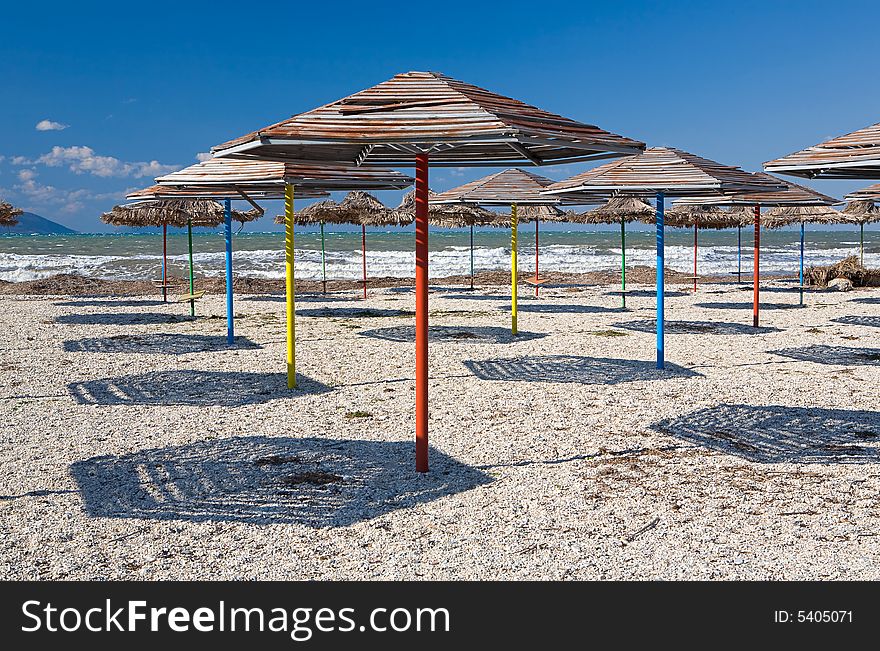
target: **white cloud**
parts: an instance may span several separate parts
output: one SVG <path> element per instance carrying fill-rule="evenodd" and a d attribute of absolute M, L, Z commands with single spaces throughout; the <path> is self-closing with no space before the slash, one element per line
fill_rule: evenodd
<path fill-rule="evenodd" d="M 57 188 L 51 185 L 44 185 L 35 180 L 36 174 L 33 170 L 21 170 L 18 175 L 21 182 L 13 186 L 13 191 L 24 199 L 24 203 L 28 202 L 33 205 L 25 207 L 44 207 L 48 206 L 57 207 L 58 212 L 65 214 L 77 212 L 85 208 L 85 201 L 122 201 L 131 189 L 120 191 L 101 193 L 94 193 L 87 189 L 67 190 Z"/>
<path fill-rule="evenodd" d="M 213 158 L 213 155 L 209 152 L 200 152 L 196 154 L 196 159 L 200 162 L 204 162 Z"/>
<path fill-rule="evenodd" d="M 44 119 L 36 124 L 35 129 L 39 131 L 60 131 L 65 129 L 69 127 L 69 125 L 63 124 L 52 120 Z"/>
<path fill-rule="evenodd" d="M 15 156 L 10 159 L 11 163 L 16 166 L 21 165 L 25 165 L 30 164 L 30 161 L 26 158 L 22 156 Z"/>
<path fill-rule="evenodd" d="M 13 160 L 13 164 L 40 164 L 52 167 L 66 166 L 73 172 L 77 174 L 87 173 L 99 177 L 130 177 L 139 178 L 156 176 L 176 170 L 181 166 L 162 164 L 155 160 L 147 162 L 130 162 L 122 161 L 114 157 L 97 155 L 93 149 L 87 146 L 76 146 L 66 147 L 54 146 L 51 151 L 39 157 L 33 161 L 29 161 L 23 157 L 17 157 Z"/>

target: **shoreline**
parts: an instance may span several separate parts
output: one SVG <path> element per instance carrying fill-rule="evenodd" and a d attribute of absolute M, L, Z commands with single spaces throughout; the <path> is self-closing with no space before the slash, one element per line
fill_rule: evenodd
<path fill-rule="evenodd" d="M 0 281 L 0 295 L 139 296 L 162 295 L 151 280 L 110 280 L 73 274 L 57 274 L 46 278 L 24 281 Z M 541 278 L 546 281 L 541 287 L 559 287 L 612 286 L 620 284 L 620 271 L 593 271 L 581 273 L 550 272 L 541 272 Z M 236 294 L 284 294 L 285 279 L 270 279 L 238 276 L 234 278 L 233 289 Z M 474 277 L 475 287 L 495 286 L 510 287 L 510 271 L 498 271 L 477 272 Z M 647 266 L 627 267 L 627 284 L 651 285 L 655 283 L 655 269 Z M 384 277 L 367 278 L 368 289 L 414 287 L 414 278 Z M 196 290 L 205 290 L 207 294 L 225 294 L 225 279 L 221 277 L 196 277 Z M 362 280 L 327 279 L 327 292 L 359 290 L 363 287 Z M 430 279 L 430 285 L 449 286 L 470 286 L 470 275 L 452 275 Z M 667 268 L 665 274 L 667 287 L 680 284 L 692 284 L 692 275 Z M 698 284 L 737 284 L 735 272 L 724 275 L 708 275 L 698 278 Z M 296 293 L 321 293 L 323 289 L 322 281 L 296 279 Z M 169 294 L 188 294 L 188 278 L 180 276 L 169 276 Z M 796 277 L 789 274 L 762 274 L 761 281 L 777 281 Z M 519 274 L 519 286 L 529 288 L 528 280 L 534 276 L 527 271 Z M 751 283 L 751 270 L 742 272 L 742 284 Z"/>

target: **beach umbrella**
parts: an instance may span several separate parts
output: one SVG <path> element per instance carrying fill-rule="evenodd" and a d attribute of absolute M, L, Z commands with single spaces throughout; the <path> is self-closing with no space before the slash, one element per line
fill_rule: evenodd
<path fill-rule="evenodd" d="M 431 200 L 437 194 L 429 190 L 429 209 L 428 220 L 430 225 L 442 228 L 469 228 L 470 233 L 470 290 L 474 289 L 475 266 L 474 261 L 474 226 L 495 226 L 499 215 L 475 205 L 459 204 L 439 205 L 431 204 Z M 411 191 L 405 194 L 397 210 L 411 216 L 414 220 L 416 206 L 415 191 Z"/>
<path fill-rule="evenodd" d="M 621 295 L 622 307 L 626 309 L 626 223 L 634 221 L 640 221 L 654 216 L 654 209 L 646 202 L 634 197 L 613 197 L 601 205 L 588 211 L 572 216 L 571 221 L 584 224 L 620 224 L 621 246 Z"/>
<path fill-rule="evenodd" d="M 721 197 L 744 191 L 760 192 L 780 188 L 779 184 L 732 166 L 726 166 L 681 150 L 667 147 L 648 148 L 644 153 L 608 163 L 550 186 L 546 191 L 549 195 L 576 197 L 593 195 L 651 197 L 656 198 L 656 213 L 655 217 L 657 250 L 656 285 L 657 368 L 665 368 L 665 357 L 664 313 L 665 309 L 664 263 L 665 256 L 664 241 L 665 197 Z"/>
<path fill-rule="evenodd" d="M 155 179 L 161 187 L 210 197 L 243 198 L 262 211 L 254 199 L 283 199 L 285 203 L 285 281 L 287 334 L 288 388 L 296 387 L 294 356 L 295 334 L 294 248 L 294 187 L 300 197 L 326 197 L 328 192 L 358 189 L 369 190 L 398 190 L 411 186 L 413 179 L 396 171 L 379 168 L 363 169 L 350 165 L 324 163 L 320 165 L 301 163 L 297 164 L 269 161 L 213 158 Z M 227 322 L 227 339 L 233 341 L 234 326 L 231 282 L 232 278 L 231 225 L 227 219 L 226 230 Z"/>
<path fill-rule="evenodd" d="M 839 224 L 844 223 L 854 223 L 848 216 L 828 205 L 820 205 L 810 206 L 799 205 L 795 206 L 780 206 L 772 208 L 762 217 L 765 228 L 775 229 L 798 224 L 800 228 L 800 259 L 799 272 L 800 304 L 803 305 L 805 223 Z"/>
<path fill-rule="evenodd" d="M 538 274 L 539 256 L 539 224 L 541 219 L 559 220 L 565 215 L 556 205 L 563 201 L 554 197 L 543 196 L 541 192 L 555 182 L 550 179 L 518 168 L 505 170 L 476 180 L 438 194 L 429 199 L 429 205 L 461 205 L 488 206 L 509 205 L 511 209 L 510 219 L 511 235 L 511 332 L 517 335 L 518 253 L 518 225 L 520 221 L 534 221 L 536 226 L 535 237 L 535 274 L 534 283 L 536 297 L 539 291 L 540 279 Z"/>
<path fill-rule="evenodd" d="M 405 226 L 412 222 L 412 216 L 388 208 L 372 195 L 362 191 L 351 191 L 341 202 L 337 203 L 331 200 L 327 200 L 315 203 L 300 211 L 302 218 L 313 222 L 360 225 L 362 232 L 363 297 L 367 299 L 367 269 L 366 246 L 366 227 Z"/>
<path fill-rule="evenodd" d="M 443 166 L 511 166 L 521 164 L 546 165 L 599 159 L 635 153 L 643 149 L 645 144 L 531 106 L 436 72 L 409 72 L 347 97 L 296 115 L 213 148 L 216 156 L 273 160 L 350 163 L 360 166 L 389 165 L 416 166 L 416 214 L 415 218 L 416 280 L 416 470 L 422 472 L 428 471 L 428 203 L 429 159 Z"/>
<path fill-rule="evenodd" d="M 776 172 L 813 179 L 864 179 L 875 180 L 880 179 L 880 122 L 841 136 L 836 137 L 799 151 L 764 163 L 764 169 L 769 172 Z"/>
<path fill-rule="evenodd" d="M 750 206 L 753 212 L 749 219 L 746 213 L 746 223 L 752 222 L 754 226 L 753 299 L 753 327 L 759 327 L 760 305 L 760 242 L 761 208 L 800 207 L 827 207 L 836 203 L 836 199 L 809 188 L 790 181 L 786 181 L 766 173 L 759 173 L 755 175 L 769 183 L 777 183 L 778 189 L 768 192 L 746 192 L 733 193 L 725 197 L 707 200 L 715 206 Z M 803 223 L 801 223 L 801 268 L 803 264 L 803 254 L 805 231 Z M 803 278 L 801 272 L 800 292 L 800 304 L 803 305 Z M 681 204 L 696 203 L 699 199 L 681 199 Z M 818 218 L 818 212 L 812 212 L 813 216 Z"/>
<path fill-rule="evenodd" d="M 697 292 L 698 270 L 698 228 L 720 230 L 735 227 L 741 227 L 742 223 L 736 216 L 718 206 L 708 205 L 701 205 L 677 204 L 673 203 L 672 207 L 666 214 L 665 224 L 672 227 L 685 228 L 693 228 L 693 291 Z M 651 223 L 650 219 L 645 223 Z"/>
<path fill-rule="evenodd" d="M 163 234 L 163 248 L 162 281 L 163 300 L 167 300 L 167 227 L 186 227 L 188 232 L 190 307 L 191 315 L 195 316 L 194 275 L 192 240 L 192 229 L 194 225 L 198 227 L 214 227 L 234 219 L 242 224 L 257 218 L 263 214 L 255 210 L 245 211 L 232 210 L 228 199 L 224 205 L 212 200 L 188 198 L 164 198 L 166 199 L 139 200 L 134 203 L 114 206 L 111 211 L 101 215 L 101 221 L 110 225 L 136 227 L 161 226 Z M 140 192 L 138 196 L 143 196 L 151 191 L 154 197 L 159 196 L 162 189 L 155 187 Z"/>
<path fill-rule="evenodd" d="M 17 217 L 24 213 L 22 210 L 14 207 L 10 204 L 6 202 L 0 201 L 0 226 L 15 226 L 18 222 Z"/>
<path fill-rule="evenodd" d="M 764 169 L 802 177 L 823 179 L 872 180 L 880 180 L 880 122 L 873 125 L 833 138 L 794 153 L 764 163 Z M 872 198 L 873 193 L 880 190 L 880 186 L 872 186 L 861 191 L 847 195 L 846 199 L 852 201 Z M 863 265 L 863 241 L 864 223 L 860 223 L 860 248 Z M 857 216 L 866 209 L 862 206 L 855 206 L 849 214 Z M 870 213 L 864 213 L 865 218 Z"/>
<path fill-rule="evenodd" d="M 864 224 L 880 222 L 880 210 L 875 203 L 880 200 L 880 184 L 876 184 L 849 194 L 844 197 L 848 202 L 842 212 L 860 226 L 860 262 L 864 267 Z"/>

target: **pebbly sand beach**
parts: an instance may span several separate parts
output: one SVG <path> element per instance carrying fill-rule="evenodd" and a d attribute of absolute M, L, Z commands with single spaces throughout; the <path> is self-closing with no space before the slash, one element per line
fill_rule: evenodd
<path fill-rule="evenodd" d="M 508 288 L 481 284 L 474 293 L 453 284 L 433 285 L 430 301 L 430 473 L 418 476 L 413 467 L 413 293 L 406 285 L 375 287 L 365 302 L 350 288 L 324 296 L 306 284 L 297 300 L 298 391 L 284 385 L 284 297 L 260 292 L 236 296 L 236 345 L 226 346 L 223 295 L 207 294 L 191 320 L 186 304 L 158 302 L 154 295 L 23 294 L 8 286 L 0 292 L 0 410 L 4 427 L 0 452 L 0 575 L 7 579 L 712 579 L 880 579 L 880 413 L 875 402 L 880 379 L 880 290 L 808 291 L 803 309 L 789 280 L 769 280 L 763 288 L 762 328 L 751 328 L 751 287 L 730 282 L 705 284 L 695 294 L 673 277 L 667 296 L 667 371 L 654 369 L 654 288 L 634 283 L 624 311 L 611 277 L 601 284 L 563 283 L 547 286 L 537 299 L 522 285 L 518 337 L 510 336 Z"/>

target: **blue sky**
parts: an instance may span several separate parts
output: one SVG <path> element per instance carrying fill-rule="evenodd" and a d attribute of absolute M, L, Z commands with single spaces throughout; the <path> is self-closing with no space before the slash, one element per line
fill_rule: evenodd
<path fill-rule="evenodd" d="M 876 46 L 856 27 L 876 25 L 880 6 L 870 2 L 556 2 L 488 4 L 450 1 L 435 3 L 251 2 L 52 3 L 6 3 L 0 45 L 0 197 L 82 231 L 102 230 L 96 218 L 131 189 L 147 186 L 157 173 L 191 164 L 214 144 L 351 93 L 407 70 L 434 70 L 654 145 L 671 145 L 726 163 L 757 170 L 763 161 L 879 121 L 880 89 L 875 82 Z M 435 170 L 430 184 L 441 191 L 489 172 L 483 170 Z M 838 197 L 859 183 L 821 180 L 812 186 Z M 584 167 L 544 168 L 545 175 L 561 179 Z"/>

